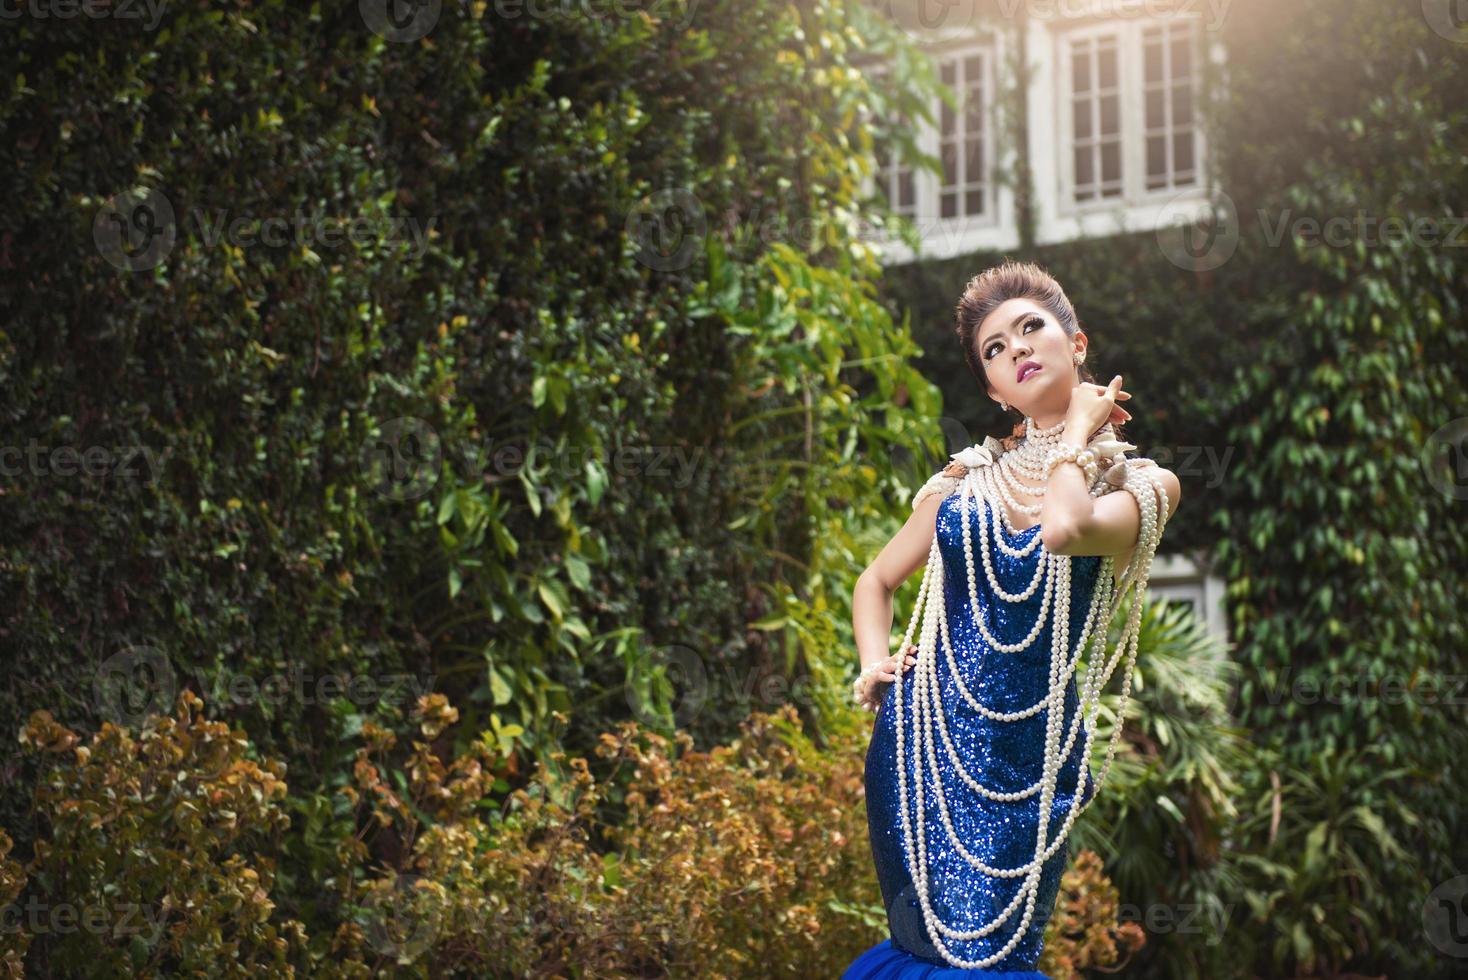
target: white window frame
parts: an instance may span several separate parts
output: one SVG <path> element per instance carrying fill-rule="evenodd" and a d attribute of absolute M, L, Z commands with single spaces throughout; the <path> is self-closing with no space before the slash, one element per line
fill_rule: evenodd
<path fill-rule="evenodd" d="M 918 210 L 921 204 L 917 186 L 921 173 L 916 166 L 898 159 L 896 146 L 890 148 L 889 163 L 891 172 L 885 172 L 879 166 L 874 154 L 871 164 L 872 176 L 867 180 L 866 193 L 874 193 L 880 191 L 887 200 L 893 213 L 902 214 L 900 202 L 892 203 L 895 199 L 900 198 L 900 185 L 904 168 L 913 175 L 914 193 L 912 207 L 913 213 L 905 216 L 916 223 Z"/>
<path fill-rule="evenodd" d="M 1056 55 L 1060 69 L 1058 94 L 1061 105 L 1055 116 L 1057 129 L 1056 137 L 1057 163 L 1061 179 L 1062 211 L 1112 208 L 1129 197 L 1128 175 L 1132 171 L 1128 133 L 1129 91 L 1127 43 L 1122 25 L 1098 24 L 1086 28 L 1070 30 L 1056 40 Z M 1096 166 L 1092 181 L 1098 188 L 1097 197 L 1085 202 L 1075 201 L 1074 156 L 1075 147 L 1074 124 L 1074 81 L 1072 47 L 1076 41 L 1097 41 L 1104 38 L 1114 38 L 1117 64 L 1116 92 L 1118 115 L 1121 185 L 1119 195 L 1102 196 L 1099 189 L 1103 182 L 1101 154 L 1095 154 Z M 1099 83 L 1099 71 L 1095 69 L 1096 53 L 1094 45 L 1090 53 L 1093 78 Z M 1100 115 L 1098 110 L 1090 139 L 1099 138 Z"/>
<path fill-rule="evenodd" d="M 1195 616 L 1202 621 L 1207 632 L 1219 640 L 1226 650 L 1228 643 L 1224 582 L 1221 578 L 1207 570 L 1202 560 L 1186 555 L 1156 555 L 1150 570 L 1147 592 L 1149 597 L 1161 596 L 1169 600 L 1193 600 Z"/>
<path fill-rule="evenodd" d="M 1204 119 L 1206 64 L 1222 64 L 1222 46 L 1204 24 L 1202 14 L 1178 10 L 1161 17 L 1116 17 L 1094 16 L 1031 20 L 1028 46 L 1035 54 L 1032 66 L 1030 149 L 1035 190 L 1036 245 L 1152 229 L 1175 221 L 1176 206 L 1191 202 L 1206 204 L 1214 177 Z M 1193 117 L 1195 182 L 1190 185 L 1147 190 L 1145 72 L 1143 36 L 1147 28 L 1188 21 L 1193 31 Z M 1073 91 L 1071 44 L 1075 39 L 1113 35 L 1117 38 L 1122 194 L 1085 201 L 1075 201 Z"/>
<path fill-rule="evenodd" d="M 921 237 L 922 249 L 918 256 L 894 235 L 868 239 L 884 265 L 894 266 L 920 259 L 946 258 L 983 249 L 1011 249 L 1019 246 L 1013 189 L 999 178 L 1004 172 L 1013 173 L 1018 164 L 1014 141 L 1000 133 L 998 87 L 1004 78 L 1000 67 L 1009 55 L 1003 31 L 977 35 L 970 33 L 961 40 L 932 45 L 925 50 L 934 60 L 934 71 L 941 78 L 941 65 L 952 59 L 958 66 L 956 93 L 960 100 L 956 114 L 961 121 L 965 113 L 963 101 L 966 91 L 961 75 L 964 59 L 979 53 L 983 60 L 984 183 L 984 214 L 941 217 L 941 177 L 924 169 L 915 171 L 915 212 L 909 219 Z M 941 160 L 941 122 L 944 103 L 936 95 L 930 107 L 934 122 L 919 120 L 915 142 L 922 152 Z M 876 159 L 872 160 L 873 177 L 866 182 L 865 193 L 878 192 Z M 961 209 L 964 191 L 959 191 Z"/>
<path fill-rule="evenodd" d="M 1201 145 L 1206 137 L 1202 118 L 1205 48 L 1199 21 L 1169 20 L 1159 23 L 1141 25 L 1138 40 L 1138 66 L 1140 99 L 1138 124 L 1140 168 L 1139 177 L 1142 195 L 1176 194 L 1185 190 L 1194 190 L 1206 183 L 1207 172 Z M 1187 81 L 1192 94 L 1190 129 L 1193 135 L 1193 179 L 1187 184 L 1176 184 L 1178 169 L 1175 158 L 1176 136 L 1178 132 L 1172 117 L 1172 90 L 1178 82 L 1166 73 L 1172 67 L 1173 49 L 1172 36 L 1176 27 L 1185 23 L 1191 26 L 1191 71 Z M 1150 177 L 1147 171 L 1149 164 L 1147 143 L 1150 138 L 1147 117 L 1148 82 L 1146 78 L 1146 61 L 1147 33 L 1153 29 L 1161 30 L 1163 39 L 1161 49 L 1164 77 L 1161 87 L 1165 119 L 1161 127 L 1164 143 L 1165 175 L 1166 183 L 1160 188 L 1148 188 Z"/>
<path fill-rule="evenodd" d="M 939 79 L 945 64 L 951 62 L 955 68 L 955 90 L 959 98 L 959 107 L 954 111 L 958 143 L 955 159 L 965 171 L 963 142 L 967 134 L 964 128 L 967 112 L 965 100 L 970 80 L 963 74 L 966 61 L 978 54 L 982 60 L 981 84 L 984 100 L 980 115 L 982 126 L 981 136 L 984 148 L 983 211 L 978 215 L 957 214 L 952 217 L 942 217 L 943 178 L 933 175 L 932 220 L 944 229 L 962 231 L 972 228 L 982 228 L 998 224 L 996 184 L 994 161 L 997 104 L 995 84 L 997 76 L 993 45 L 970 45 L 934 53 Z M 942 160 L 942 113 L 948 107 L 939 100 L 934 107 L 937 122 L 932 131 L 932 154 Z M 974 182 L 970 179 L 956 185 L 957 205 L 961 212 L 967 193 L 966 186 Z"/>
<path fill-rule="evenodd" d="M 1180 211 L 1208 212 L 1217 172 L 1206 130 L 1208 65 L 1223 68 L 1226 58 L 1221 40 L 1205 21 L 1205 12 L 1180 1 L 1176 9 L 1156 14 L 1098 1 L 1068 0 L 1061 15 L 1032 15 L 1025 22 L 1028 145 L 1024 149 L 1030 166 L 1035 245 L 1043 245 L 1150 230 L 1177 223 Z M 1010 22 L 949 25 L 926 36 L 925 50 L 937 60 L 984 53 L 986 65 L 986 159 L 989 198 L 986 217 L 940 218 L 939 176 L 921 169 L 914 173 L 915 209 L 910 219 L 922 242 L 917 254 L 893 234 L 865 238 L 883 266 L 962 255 L 981 250 L 1008 251 L 1020 245 L 1014 189 L 1005 176 L 1016 173 L 1020 151 L 1013 134 L 1002 131 L 998 110 L 999 88 L 1013 85 L 1009 53 L 1020 38 Z M 1070 71 L 1070 39 L 1105 34 L 1117 35 L 1123 193 L 1084 202 L 1074 202 Z M 1147 191 L 1145 72 L 1143 38 L 1146 28 L 1188 20 L 1194 29 L 1193 88 L 1194 184 Z M 915 139 L 922 152 L 941 159 L 938 129 L 942 104 L 934 100 L 932 125 L 921 121 Z M 867 179 L 866 194 L 876 193 L 876 179 Z"/>

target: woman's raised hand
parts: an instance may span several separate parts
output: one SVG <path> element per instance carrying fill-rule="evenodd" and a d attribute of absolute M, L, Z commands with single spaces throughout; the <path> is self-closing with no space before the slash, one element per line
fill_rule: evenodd
<path fill-rule="evenodd" d="M 1132 397 L 1130 393 L 1122 390 L 1122 376 L 1118 373 L 1105 387 L 1089 382 L 1080 382 L 1072 389 L 1070 403 L 1065 419 L 1065 428 L 1086 433 L 1087 439 L 1108 422 L 1117 424 L 1130 420 L 1131 414 L 1115 403 Z"/>

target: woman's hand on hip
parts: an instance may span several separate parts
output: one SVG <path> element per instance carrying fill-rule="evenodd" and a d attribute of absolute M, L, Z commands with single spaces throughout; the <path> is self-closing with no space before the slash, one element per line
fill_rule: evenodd
<path fill-rule="evenodd" d="M 894 682 L 897 677 L 898 666 L 904 656 L 898 652 L 879 662 L 877 669 L 867 676 L 864 691 L 863 705 L 873 711 L 878 706 L 885 689 L 882 685 Z M 917 647 L 910 644 L 907 649 L 905 662 L 901 663 L 904 672 L 915 664 Z"/>

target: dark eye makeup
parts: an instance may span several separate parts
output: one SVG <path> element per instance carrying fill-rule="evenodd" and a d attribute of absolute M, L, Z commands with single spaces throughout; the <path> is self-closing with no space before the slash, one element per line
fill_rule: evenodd
<path fill-rule="evenodd" d="M 1038 328 L 1044 326 L 1044 320 L 1037 316 L 1031 316 L 1025 323 L 1022 331 L 1027 333 L 1032 325 Z M 998 341 L 994 341 L 984 350 L 983 357 L 986 361 L 992 358 L 994 349 L 1002 344 Z"/>

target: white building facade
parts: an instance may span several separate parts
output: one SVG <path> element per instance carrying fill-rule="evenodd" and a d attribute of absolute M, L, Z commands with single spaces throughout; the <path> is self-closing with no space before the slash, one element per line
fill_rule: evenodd
<path fill-rule="evenodd" d="M 935 60 L 940 80 L 958 96 L 957 111 L 935 98 L 931 107 L 935 123 L 920 122 L 916 137 L 920 150 L 942 161 L 942 174 L 906 167 L 879 148 L 871 184 L 918 230 L 923 246 L 917 255 L 893 236 L 873 242 L 885 264 L 902 264 L 918 258 L 946 258 L 981 250 L 1011 250 L 1023 246 L 1017 182 L 1026 162 L 1033 246 L 1152 229 L 1179 222 L 1179 215 L 1206 213 L 1213 188 L 1207 136 L 1203 123 L 1208 63 L 1222 71 L 1225 61 L 1217 23 L 1209 5 L 1182 0 L 993 0 L 986 15 L 958 0 L 891 0 L 891 14 Z M 1005 116 L 1003 92 L 1023 91 L 1024 126 Z"/>

